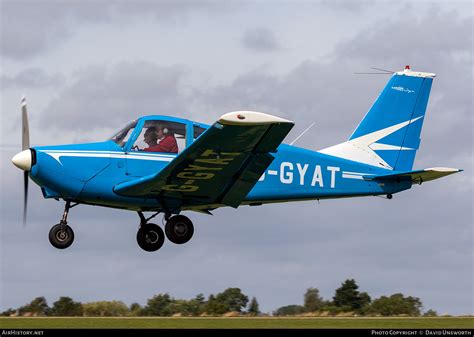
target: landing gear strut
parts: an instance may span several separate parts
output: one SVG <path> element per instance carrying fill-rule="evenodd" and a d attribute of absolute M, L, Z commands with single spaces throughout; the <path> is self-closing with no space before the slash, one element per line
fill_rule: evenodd
<path fill-rule="evenodd" d="M 172 242 L 176 244 L 183 244 L 187 242 L 192 238 L 194 231 L 194 227 L 190 219 L 182 215 L 177 215 L 173 216 L 169 213 L 165 213 L 164 218 L 166 222 L 165 227 L 165 232 L 157 225 L 147 222 L 160 213 L 156 213 L 147 219 L 141 211 L 137 211 L 140 218 L 140 227 L 137 233 L 137 243 L 143 250 L 151 252 L 156 251 L 161 248 L 164 242 L 166 232 L 166 237 Z"/>
<path fill-rule="evenodd" d="M 55 248 L 60 249 L 64 249 L 69 247 L 73 243 L 74 239 L 74 233 L 71 227 L 67 225 L 67 218 L 69 209 L 77 205 L 77 203 L 71 206 L 71 202 L 67 200 L 64 211 L 63 216 L 60 222 L 52 227 L 49 233 L 49 241 Z"/>

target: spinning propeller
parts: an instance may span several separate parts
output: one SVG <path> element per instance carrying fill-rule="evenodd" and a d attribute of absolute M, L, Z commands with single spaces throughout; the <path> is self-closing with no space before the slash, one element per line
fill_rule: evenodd
<path fill-rule="evenodd" d="M 28 172 L 30 171 L 32 164 L 32 153 L 30 149 L 29 134 L 29 129 L 27 111 L 26 97 L 23 97 L 21 101 L 22 119 L 22 151 L 15 155 L 12 159 L 13 164 L 24 171 L 24 196 L 23 219 L 23 225 L 26 225 L 27 206 L 28 194 Z"/>

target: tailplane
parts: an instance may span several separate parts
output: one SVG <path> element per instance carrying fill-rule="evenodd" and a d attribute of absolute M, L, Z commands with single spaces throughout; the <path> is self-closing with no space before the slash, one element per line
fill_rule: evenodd
<path fill-rule="evenodd" d="M 412 169 L 416 153 L 420 144 L 420 136 L 432 83 L 435 74 L 411 71 L 408 65 L 404 70 L 393 74 L 391 78 L 371 108 L 350 137 L 348 141 L 319 151 L 326 154 L 391 170 L 402 171 L 408 171 Z"/>
<path fill-rule="evenodd" d="M 435 167 L 433 168 L 428 168 L 420 170 L 402 172 L 377 175 L 363 176 L 363 179 L 367 180 L 390 181 L 395 181 L 410 180 L 414 184 L 420 184 L 420 185 L 424 182 L 442 178 L 442 177 L 462 171 L 461 169 L 450 168 L 444 167 Z"/>

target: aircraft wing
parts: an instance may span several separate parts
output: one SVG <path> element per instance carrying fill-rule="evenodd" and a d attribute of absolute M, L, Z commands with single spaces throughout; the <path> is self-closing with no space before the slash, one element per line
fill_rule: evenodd
<path fill-rule="evenodd" d="M 206 205 L 226 205 L 234 207 L 238 207 L 270 164 L 274 158 L 270 153 L 275 151 L 293 126 L 293 122 L 273 116 L 261 113 L 248 111 L 230 112 L 224 115 L 162 170 L 154 174 L 119 184 L 114 187 L 114 192 L 124 196 L 157 198 L 163 206 L 170 209 Z"/>
<path fill-rule="evenodd" d="M 370 176 L 364 176 L 364 179 L 369 180 L 402 180 L 404 179 L 411 180 L 413 184 L 420 184 L 427 181 L 433 180 L 452 174 L 462 171 L 463 170 L 453 168 L 441 167 L 436 167 L 432 168 L 428 168 L 419 170 L 382 175 Z"/>

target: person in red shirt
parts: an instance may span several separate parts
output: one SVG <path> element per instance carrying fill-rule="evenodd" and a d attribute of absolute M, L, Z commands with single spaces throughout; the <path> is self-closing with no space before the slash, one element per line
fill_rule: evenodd
<path fill-rule="evenodd" d="M 149 127 L 144 135 L 144 141 L 148 144 L 148 148 L 145 148 L 144 151 L 151 152 L 159 152 L 178 153 L 178 149 L 177 142 L 173 134 L 170 133 L 168 128 L 167 128 L 162 125 L 158 125 L 157 127 Z"/>

